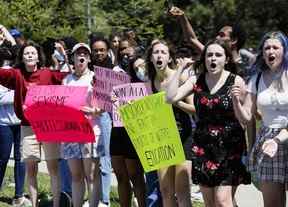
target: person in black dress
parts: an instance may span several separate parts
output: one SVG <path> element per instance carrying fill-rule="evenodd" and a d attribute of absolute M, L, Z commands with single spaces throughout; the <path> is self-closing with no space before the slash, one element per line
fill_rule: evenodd
<path fill-rule="evenodd" d="M 203 71 L 197 80 L 196 85 L 188 80 L 185 84 L 179 87 L 178 78 L 186 64 L 185 62 L 180 63 L 177 73 L 169 83 L 167 89 L 167 101 L 173 103 L 182 99 L 191 94 L 194 95 L 193 102 L 198 120 L 192 146 L 192 175 L 193 183 L 200 185 L 200 189 L 203 195 L 206 207 L 220 206 L 233 207 L 233 189 L 240 184 L 249 184 L 251 181 L 251 177 L 241 159 L 242 155 L 246 152 L 246 146 L 244 130 L 235 116 L 231 94 L 231 87 L 235 84 L 241 87 L 245 86 L 243 79 L 239 76 L 234 74 L 235 65 L 231 61 L 232 59 L 224 44 L 217 41 L 207 43 L 201 57 L 199 66 L 203 68 Z"/>

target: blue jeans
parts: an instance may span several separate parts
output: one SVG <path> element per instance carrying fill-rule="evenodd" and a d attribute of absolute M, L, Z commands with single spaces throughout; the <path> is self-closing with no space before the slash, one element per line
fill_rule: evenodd
<path fill-rule="evenodd" d="M 59 163 L 59 167 L 61 179 L 61 191 L 63 192 L 70 193 L 68 194 L 72 195 L 72 179 L 70 171 L 67 160 L 63 159 L 60 159 Z"/>
<path fill-rule="evenodd" d="M 101 130 L 101 139 L 103 139 L 104 143 L 105 156 L 101 157 L 100 158 L 100 170 L 101 176 L 100 174 L 100 179 L 101 187 L 100 185 L 101 197 L 100 201 L 106 204 L 109 204 L 110 196 L 111 181 L 112 173 L 111 161 L 110 152 L 110 139 L 111 135 L 112 123 L 110 116 L 107 112 L 101 114 L 99 122 Z"/>
<path fill-rule="evenodd" d="M 21 134 L 20 136 L 21 130 L 20 125 L 13 125 L 9 126 L 0 126 L 0 181 L 1 187 L 3 182 L 8 161 L 9 161 L 10 156 L 12 148 L 12 144 L 14 143 L 14 159 L 15 163 L 14 168 L 15 192 L 15 198 L 18 198 L 23 196 L 23 191 L 25 179 L 25 166 L 24 162 L 21 162 L 20 144 Z"/>
<path fill-rule="evenodd" d="M 147 192 L 146 195 L 146 206 L 149 207 L 162 207 L 162 199 L 158 180 L 158 176 L 156 171 L 152 171 L 152 172 L 145 173 L 146 181 Z"/>

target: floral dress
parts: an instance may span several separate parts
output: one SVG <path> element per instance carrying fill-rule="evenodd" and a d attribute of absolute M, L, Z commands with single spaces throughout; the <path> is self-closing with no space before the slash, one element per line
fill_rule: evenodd
<path fill-rule="evenodd" d="M 246 151 L 245 133 L 234 114 L 230 89 L 234 82 L 236 76 L 230 73 L 223 86 L 215 93 L 211 94 L 205 80 L 205 74 L 201 74 L 193 88 L 194 96 L 194 102 L 198 119 L 192 146 L 192 161 L 193 165 L 192 174 L 193 183 L 209 187 L 213 187 L 223 185 L 230 185 L 249 184 L 251 181 L 250 173 L 247 172 L 244 164 L 242 163 L 241 158 Z"/>

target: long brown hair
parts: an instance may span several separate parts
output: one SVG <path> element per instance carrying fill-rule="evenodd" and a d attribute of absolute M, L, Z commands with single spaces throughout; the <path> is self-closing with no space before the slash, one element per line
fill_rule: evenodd
<path fill-rule="evenodd" d="M 15 68 L 18 68 L 22 70 L 26 70 L 25 67 L 25 65 L 23 61 L 23 57 L 24 49 L 29 46 L 30 46 L 34 47 L 37 51 L 38 55 L 38 60 L 39 60 L 37 64 L 37 69 L 39 69 L 45 65 L 45 58 L 44 53 L 41 46 L 32 41 L 29 40 L 21 47 L 17 55 L 16 60 Z"/>
<path fill-rule="evenodd" d="M 147 65 L 148 76 L 152 83 L 153 83 L 156 77 L 157 72 L 156 71 L 154 66 L 151 60 L 151 58 L 154 46 L 158 44 L 162 44 L 168 47 L 169 51 L 169 54 L 172 61 L 168 63 L 168 66 L 173 69 L 174 68 L 176 67 L 175 52 L 175 51 L 174 47 L 165 41 L 163 40 L 155 39 L 157 40 L 153 40 L 147 51 L 146 57 L 146 61 Z"/>
<path fill-rule="evenodd" d="M 226 59 L 228 60 L 226 65 L 224 69 L 232 73 L 236 74 L 240 73 L 237 70 L 236 64 L 235 63 L 233 59 L 231 51 L 227 45 L 224 41 L 216 40 L 212 40 L 214 41 L 210 41 L 205 45 L 204 49 L 201 54 L 200 60 L 197 62 L 196 63 L 196 67 L 197 71 L 206 73 L 207 69 L 205 64 L 205 60 L 207 49 L 208 47 L 213 44 L 217 44 L 223 48 L 225 53 Z"/>

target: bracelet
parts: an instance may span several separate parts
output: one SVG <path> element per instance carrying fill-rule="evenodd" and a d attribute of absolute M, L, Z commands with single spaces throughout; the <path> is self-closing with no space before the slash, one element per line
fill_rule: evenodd
<path fill-rule="evenodd" d="M 281 141 L 277 136 L 272 139 L 278 144 L 281 144 Z"/>

